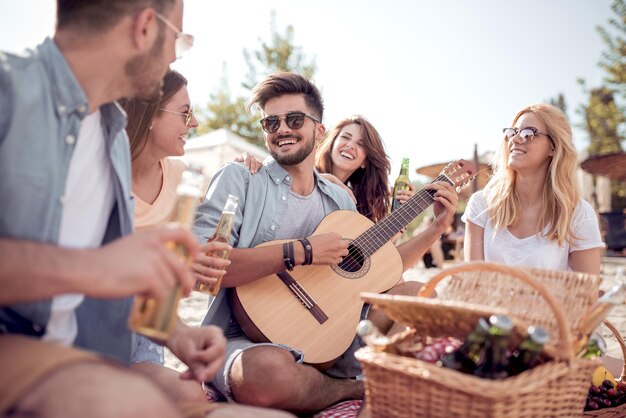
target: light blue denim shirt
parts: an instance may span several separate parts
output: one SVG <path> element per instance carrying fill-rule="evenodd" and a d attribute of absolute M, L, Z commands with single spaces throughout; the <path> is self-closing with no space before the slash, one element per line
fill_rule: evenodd
<path fill-rule="evenodd" d="M 0 201 L 0 237 L 35 241 L 54 244 L 58 243 L 64 192 L 70 162 L 78 136 L 81 121 L 88 113 L 88 100 L 65 59 L 52 39 L 47 38 L 40 46 L 19 55 L 0 53 Z M 95 351 L 128 363 L 132 349 L 131 333 L 126 325 L 132 298 L 112 300 L 96 300 L 87 297 L 77 309 L 78 334 L 73 345 Z M 115 203 L 108 222 L 103 244 L 132 232 L 133 207 L 130 189 L 130 177 L 131 169 L 128 139 L 124 129 L 126 122 L 125 113 L 115 102 L 100 107 L 103 131 L 112 167 Z M 25 334 L 35 336 L 43 335 L 50 314 L 51 300 L 6 306 L 0 308 L 0 332 Z M 26 281 L 25 276 L 14 279 Z"/>
<path fill-rule="evenodd" d="M 291 188 L 292 180 L 288 172 L 273 160 L 269 160 L 254 176 L 244 164 L 228 163 L 217 172 L 211 182 L 207 195 L 207 199 L 199 208 L 193 231 L 200 242 L 204 242 L 213 234 L 225 203 L 229 194 L 235 195 L 239 200 L 231 234 L 231 246 L 241 248 L 250 248 L 275 239 L 276 232 L 286 215 L 287 203 L 283 197 L 288 195 Z M 346 192 L 337 186 L 315 173 L 316 182 L 321 194 L 325 215 L 340 209 L 356 210 L 355 205 Z M 230 289 L 222 288 L 211 305 L 203 323 L 217 325 L 226 330 L 230 323 L 231 313 L 228 294 Z"/>

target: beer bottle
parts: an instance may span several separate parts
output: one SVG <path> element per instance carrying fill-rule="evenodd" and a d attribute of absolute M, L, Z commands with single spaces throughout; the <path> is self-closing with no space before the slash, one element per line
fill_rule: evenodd
<path fill-rule="evenodd" d="M 399 176 L 397 178 L 394 183 L 393 191 L 392 196 L 392 201 L 391 210 L 393 211 L 397 209 L 401 203 L 397 198 L 397 193 L 400 191 L 409 190 L 410 181 L 408 176 L 409 160 L 408 158 L 403 158 Z"/>
<path fill-rule="evenodd" d="M 167 297 L 161 300 L 140 295 L 136 296 L 129 320 L 129 327 L 133 330 L 150 338 L 160 341 L 167 341 L 176 324 L 178 303 L 182 295 L 182 288 L 177 284 Z M 177 200 L 172 214 L 171 219 L 187 230 L 191 230 L 206 178 L 202 165 L 193 163 L 183 173 L 176 192 Z M 185 263 L 190 263 L 187 250 L 183 245 L 169 241 L 165 247 L 175 252 Z"/>
<path fill-rule="evenodd" d="M 485 346 L 484 357 L 482 363 L 474 372 L 476 376 L 489 379 L 501 379 L 508 376 L 507 369 L 508 363 L 507 350 L 508 352 L 510 334 L 513 324 L 509 317 L 501 315 L 492 315 L 489 319 L 490 325 L 488 335 L 488 340 Z"/>
<path fill-rule="evenodd" d="M 593 331 L 597 328 L 608 315 L 615 306 L 622 305 L 626 300 L 626 280 L 624 267 L 620 267 L 617 271 L 616 276 L 616 284 L 601 297 L 598 300 L 595 306 L 591 308 L 582 320 L 575 337 L 574 346 L 575 351 L 579 356 L 583 354 L 588 344 L 588 340 Z"/>
<path fill-rule="evenodd" d="M 527 328 L 528 335 L 513 352 L 509 359 L 509 369 L 508 374 L 511 376 L 516 375 L 534 367 L 540 363 L 540 355 L 545 345 L 549 340 L 549 334 L 544 328 L 532 325 Z"/>
<path fill-rule="evenodd" d="M 230 237 L 235 214 L 239 199 L 235 196 L 229 194 L 217 226 L 213 236 L 208 239 L 208 242 L 217 241 L 217 242 L 230 243 Z M 216 296 L 220 288 L 223 275 L 222 273 L 217 279 L 215 283 L 209 284 L 199 281 L 199 280 L 195 282 L 194 290 L 207 293 L 212 296 Z M 208 253 L 207 255 L 228 260 L 229 254 L 229 250 L 217 250 Z"/>
<path fill-rule="evenodd" d="M 372 321 L 368 320 L 361 320 L 357 327 L 357 334 L 363 341 L 367 346 L 378 352 L 384 352 L 391 343 L 391 341 L 389 337 L 381 333 L 381 331 L 374 325 Z"/>
<path fill-rule="evenodd" d="M 580 358 L 589 359 L 593 359 L 601 356 L 606 352 L 607 348 L 606 342 L 602 336 L 598 333 L 593 333 L 589 338 L 585 350 L 578 354 Z"/>
<path fill-rule="evenodd" d="M 451 353 L 446 354 L 441 361 L 441 366 L 469 374 L 473 374 L 481 362 L 482 357 L 489 334 L 489 324 L 484 318 L 480 318 L 475 330 L 472 331 L 458 349 Z"/>

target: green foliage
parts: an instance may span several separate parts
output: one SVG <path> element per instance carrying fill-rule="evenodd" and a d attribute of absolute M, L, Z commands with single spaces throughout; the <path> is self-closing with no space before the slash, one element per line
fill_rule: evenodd
<path fill-rule="evenodd" d="M 241 83 L 245 94 L 234 97 L 229 87 L 226 64 L 224 67 L 224 74 L 220 85 L 214 94 L 210 95 L 210 100 L 206 107 L 198 111 L 199 126 L 196 133 L 205 133 L 217 129 L 226 128 L 234 132 L 255 145 L 264 146 L 263 132 L 260 125 L 260 114 L 251 115 L 245 109 L 245 104 L 251 94 L 251 90 L 263 77 L 278 71 L 290 71 L 300 73 L 312 79 L 316 69 L 315 60 L 307 61 L 302 52 L 302 48 L 294 45 L 294 29 L 290 24 L 282 35 L 276 30 L 275 17 L 275 12 L 272 12 L 269 43 L 259 38 L 260 46 L 258 50 L 250 52 L 246 48 L 243 53 L 248 69 L 246 80 Z"/>
<path fill-rule="evenodd" d="M 624 114 L 615 101 L 613 91 L 607 87 L 600 87 L 589 91 L 589 103 L 581 109 L 581 113 L 584 119 L 584 127 L 588 134 L 590 142 L 588 148 L 590 155 L 601 155 L 618 152 L 622 151 L 621 143 L 624 135 L 620 135 L 620 129 L 626 121 Z"/>
<path fill-rule="evenodd" d="M 605 81 L 607 85 L 619 93 L 622 97 L 622 99 L 626 99 L 626 5 L 624 0 L 615 0 L 611 7 L 616 17 L 609 19 L 609 29 L 599 26 L 598 25 L 597 30 L 608 49 L 603 53 L 599 65 L 607 74 Z"/>

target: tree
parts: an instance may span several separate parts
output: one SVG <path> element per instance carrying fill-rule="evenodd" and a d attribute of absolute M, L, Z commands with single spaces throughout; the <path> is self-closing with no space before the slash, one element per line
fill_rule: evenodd
<path fill-rule="evenodd" d="M 589 97 L 589 102 L 581 107 L 579 113 L 583 115 L 584 122 L 582 127 L 588 132 L 590 142 L 589 147 L 590 156 L 621 151 L 624 138 L 624 126 L 626 119 L 624 107 L 620 107 L 616 99 L 616 94 L 626 101 L 626 39 L 626 5 L 624 0 L 615 0 L 611 7 L 617 17 L 609 19 L 609 29 L 598 25 L 597 30 L 607 47 L 607 50 L 603 52 L 599 66 L 606 71 L 607 76 L 604 80 L 607 85 L 585 91 Z M 582 87 L 586 89 L 584 81 L 579 80 Z"/>
<path fill-rule="evenodd" d="M 582 126 L 587 132 L 589 136 L 589 155 L 599 155 L 623 151 L 622 144 L 625 138 L 626 110 L 624 106 L 626 99 L 626 5 L 624 0 L 614 0 L 611 8 L 616 16 L 608 20 L 608 27 L 599 26 L 596 28 L 607 48 L 602 54 L 598 65 L 605 71 L 604 85 L 587 91 L 583 80 L 579 81 L 588 95 L 589 101 L 586 105 L 582 105 L 579 112 L 583 117 L 584 122 Z M 612 194 L 611 200 L 613 208 L 623 208 L 626 204 L 626 185 L 622 182 L 613 181 L 611 186 Z"/>
<path fill-rule="evenodd" d="M 261 44 L 259 50 L 251 52 L 244 48 L 243 55 L 249 70 L 245 80 L 241 84 L 244 94 L 238 95 L 234 99 L 229 87 L 226 64 L 224 65 L 222 81 L 216 92 L 212 94 L 206 108 L 199 111 L 199 125 L 196 132 L 202 133 L 225 127 L 253 144 L 264 146 L 263 133 L 259 122 L 260 114 L 250 115 L 245 111 L 245 104 L 250 95 L 251 90 L 261 78 L 277 71 L 288 71 L 300 73 L 309 78 L 313 78 L 316 68 L 314 59 L 308 62 L 302 52 L 302 48 L 295 46 L 293 41 L 294 30 L 291 25 L 287 26 L 284 35 L 277 32 L 275 20 L 276 14 L 272 10 L 270 29 L 270 43 L 265 42 L 259 38 Z"/>
<path fill-rule="evenodd" d="M 568 109 L 567 108 L 564 96 L 561 92 L 560 92 L 556 98 L 550 98 L 548 102 L 552 105 L 558 108 L 563 111 L 563 113 L 567 115 L 566 110 Z"/>

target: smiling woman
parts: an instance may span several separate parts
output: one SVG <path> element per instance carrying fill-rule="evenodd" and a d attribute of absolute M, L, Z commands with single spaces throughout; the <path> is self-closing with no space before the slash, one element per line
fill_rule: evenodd
<path fill-rule="evenodd" d="M 596 274 L 600 273 L 600 250 L 604 245 L 600 237 L 597 216 L 589 203 L 581 199 L 576 178 L 577 156 L 572 139 L 572 132 L 566 117 L 558 108 L 547 104 L 537 104 L 522 109 L 513 120 L 513 126 L 503 129 L 504 136 L 495 163 L 494 175 L 484 189 L 472 195 L 462 219 L 467 223 L 464 248 L 466 261 L 480 260 L 555 270 L 572 270 Z"/>

